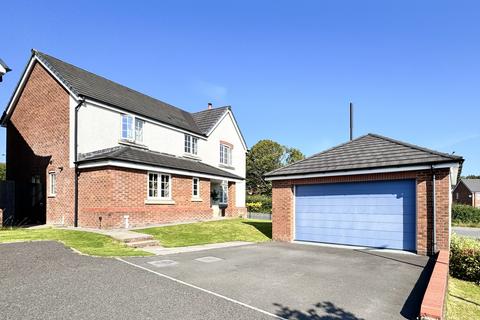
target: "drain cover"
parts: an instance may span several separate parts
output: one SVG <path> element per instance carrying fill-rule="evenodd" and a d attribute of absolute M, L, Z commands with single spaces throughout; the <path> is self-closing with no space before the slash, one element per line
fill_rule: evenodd
<path fill-rule="evenodd" d="M 156 267 L 163 267 L 172 266 L 178 264 L 178 262 L 171 260 L 156 260 L 158 261 L 153 261 L 147 262 L 150 264 Z"/>
<path fill-rule="evenodd" d="M 212 256 L 205 256 L 207 257 L 203 257 L 195 259 L 197 261 L 203 262 L 205 263 L 209 263 L 221 261 L 224 259 Z"/>

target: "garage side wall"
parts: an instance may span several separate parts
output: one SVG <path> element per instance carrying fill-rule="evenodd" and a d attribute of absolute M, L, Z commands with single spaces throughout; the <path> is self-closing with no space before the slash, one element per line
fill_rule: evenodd
<path fill-rule="evenodd" d="M 294 186 L 304 184 L 316 184 L 372 181 L 387 180 L 410 179 L 416 179 L 417 213 L 417 253 L 424 255 L 428 254 L 433 242 L 433 200 L 432 175 L 430 171 L 406 172 L 329 177 L 303 179 L 281 180 L 277 180 L 273 181 L 272 197 L 272 207 L 273 239 L 280 241 L 294 241 Z M 440 169 L 435 171 L 436 175 L 436 211 L 437 231 L 436 233 L 437 249 L 448 249 L 450 240 L 449 236 L 450 212 L 449 200 L 450 186 L 449 169 Z"/>

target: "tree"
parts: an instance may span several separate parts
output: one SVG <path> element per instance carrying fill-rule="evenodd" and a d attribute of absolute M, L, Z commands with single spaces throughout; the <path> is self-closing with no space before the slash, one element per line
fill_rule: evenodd
<path fill-rule="evenodd" d="M 4 163 L 0 163 L 0 181 L 6 180 L 6 164 Z"/>
<path fill-rule="evenodd" d="M 470 174 L 472 175 L 467 175 L 466 177 L 462 177 L 462 178 L 471 179 L 480 179 L 480 175 L 474 175 Z"/>
<path fill-rule="evenodd" d="M 263 176 L 269 172 L 302 159 L 304 159 L 304 155 L 297 149 L 283 146 L 276 142 L 271 140 L 261 140 L 252 147 L 247 156 L 246 165 L 247 174 L 246 181 L 248 194 L 271 195 L 271 182 L 265 180 Z"/>

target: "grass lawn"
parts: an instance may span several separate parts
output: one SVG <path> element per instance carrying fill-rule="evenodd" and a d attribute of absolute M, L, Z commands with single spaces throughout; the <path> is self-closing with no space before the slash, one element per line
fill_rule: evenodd
<path fill-rule="evenodd" d="M 151 254 L 144 251 L 127 247 L 123 244 L 104 235 L 88 232 L 47 228 L 43 229 L 5 228 L 0 230 L 0 243 L 23 241 L 46 240 L 54 240 L 62 242 L 67 246 L 75 249 L 85 254 L 97 256 L 146 256 Z"/>
<path fill-rule="evenodd" d="M 165 247 L 177 247 L 236 241 L 263 242 L 271 240 L 272 230 L 271 221 L 238 219 L 230 219 L 226 220 L 203 222 L 142 229 L 137 231 L 143 233 L 150 234 Z"/>
<path fill-rule="evenodd" d="M 480 286 L 475 284 L 472 282 L 464 281 L 451 277 L 450 276 L 448 285 L 447 308 L 447 320 L 474 319 L 480 319 Z"/>

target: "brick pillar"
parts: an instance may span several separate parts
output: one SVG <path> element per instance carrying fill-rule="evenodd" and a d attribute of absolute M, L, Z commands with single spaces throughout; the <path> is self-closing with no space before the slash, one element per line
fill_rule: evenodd
<path fill-rule="evenodd" d="M 273 181 L 272 196 L 272 228 L 273 226 L 272 235 L 274 240 L 283 241 L 293 241 L 293 206 L 294 200 L 292 186 L 289 180 L 285 181 Z"/>

